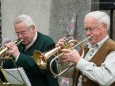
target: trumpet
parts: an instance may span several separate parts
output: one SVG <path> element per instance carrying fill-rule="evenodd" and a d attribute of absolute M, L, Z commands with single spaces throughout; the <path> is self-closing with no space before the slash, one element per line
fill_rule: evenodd
<path fill-rule="evenodd" d="M 74 66 L 74 64 L 69 62 L 67 62 L 67 68 L 64 69 L 64 70 L 57 74 L 55 73 L 54 72 L 52 68 L 52 63 L 57 59 L 65 53 L 62 53 L 58 55 L 53 59 L 51 60 L 50 65 L 50 70 L 52 74 L 55 78 L 61 75 L 72 67 Z M 71 49 L 73 49 L 77 47 L 78 46 L 79 46 L 81 50 L 80 49 L 81 53 L 81 58 L 85 57 L 84 56 L 84 49 L 82 45 L 82 43 L 91 38 L 92 37 L 89 37 L 80 42 L 76 40 L 71 40 L 69 41 L 70 45 L 72 43 L 77 43 L 75 45 L 71 46 Z"/>
<path fill-rule="evenodd" d="M 0 57 L 4 57 L 3 56 L 6 52 L 8 49 L 6 46 L 3 50 L 2 48 L 0 52 Z M 18 45 L 24 40 L 22 39 L 18 39 L 13 42 L 17 45 Z"/>

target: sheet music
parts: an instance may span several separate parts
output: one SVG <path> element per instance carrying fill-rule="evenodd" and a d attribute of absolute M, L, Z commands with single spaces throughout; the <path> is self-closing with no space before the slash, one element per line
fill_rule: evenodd
<path fill-rule="evenodd" d="M 31 86 L 31 84 L 23 68 L 21 67 L 19 68 L 5 69 L 1 69 L 3 73 L 3 74 L 8 82 L 8 83 L 13 84 L 20 84 L 20 85 L 25 83 L 27 86 Z M 17 71 L 17 69 L 18 69 L 18 70 Z M 19 72 L 20 72 L 20 73 L 19 74 Z M 21 75 L 20 76 L 20 74 L 21 74 Z M 24 83 L 24 81 L 25 81 L 25 82 Z"/>

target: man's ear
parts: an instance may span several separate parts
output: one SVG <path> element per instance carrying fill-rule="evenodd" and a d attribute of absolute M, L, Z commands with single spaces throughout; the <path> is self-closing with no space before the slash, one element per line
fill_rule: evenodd
<path fill-rule="evenodd" d="M 108 27 L 107 29 L 107 24 L 103 23 L 102 26 L 104 31 L 107 31 Z"/>
<path fill-rule="evenodd" d="M 31 25 L 31 29 L 35 29 L 35 25 Z"/>

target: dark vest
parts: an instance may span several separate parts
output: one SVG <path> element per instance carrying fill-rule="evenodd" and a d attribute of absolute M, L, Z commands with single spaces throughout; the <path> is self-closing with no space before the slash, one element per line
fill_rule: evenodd
<path fill-rule="evenodd" d="M 115 51 L 115 42 L 109 38 L 102 46 L 101 48 L 100 46 L 100 48 L 90 61 L 91 62 L 95 63 L 98 67 L 102 65 L 101 64 L 105 61 L 107 55 L 113 51 Z M 89 79 L 87 78 L 89 77 L 83 76 L 82 77 L 82 86 L 99 86 L 99 84 Z M 77 86 L 79 75 L 80 77 L 80 71 L 78 70 L 76 70 L 73 75 L 73 86 Z M 85 52 L 85 56 L 88 51 L 88 48 L 84 48 Z M 114 83 L 110 86 L 115 86 L 115 81 Z"/>

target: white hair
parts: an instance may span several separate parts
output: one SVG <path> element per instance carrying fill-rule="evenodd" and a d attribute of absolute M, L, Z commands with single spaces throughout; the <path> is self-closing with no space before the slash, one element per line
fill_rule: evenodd
<path fill-rule="evenodd" d="M 23 14 L 19 16 L 14 20 L 14 25 L 20 23 L 21 22 L 25 22 L 25 23 L 28 28 L 32 25 L 36 26 L 35 25 L 35 24 L 33 20 L 32 20 L 30 16 Z"/>
<path fill-rule="evenodd" d="M 107 29 L 109 29 L 110 25 L 110 18 L 108 14 L 104 12 L 100 11 L 94 11 L 92 12 L 91 12 L 87 14 L 86 14 L 85 18 L 92 16 L 93 17 L 97 19 L 99 23 L 100 24 L 104 23 L 107 24 Z"/>

